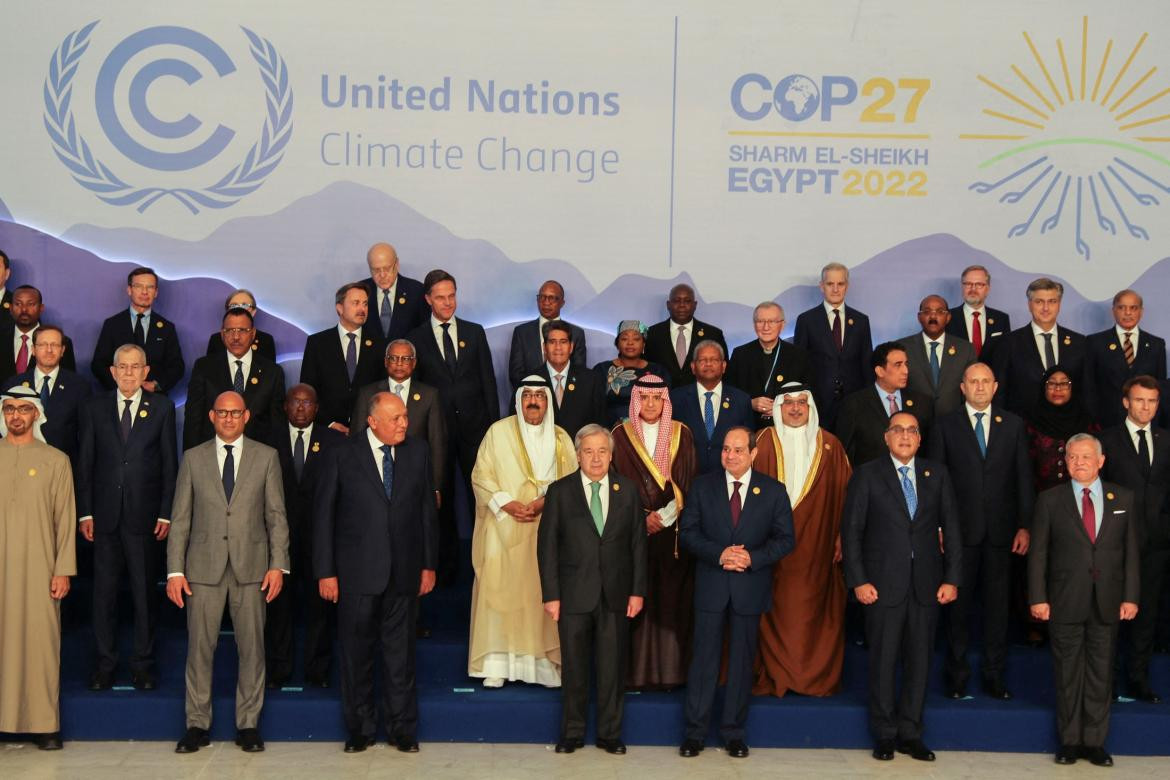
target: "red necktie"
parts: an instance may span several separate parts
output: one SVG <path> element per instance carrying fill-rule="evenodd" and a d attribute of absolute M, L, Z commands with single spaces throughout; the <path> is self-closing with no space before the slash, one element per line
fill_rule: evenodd
<path fill-rule="evenodd" d="M 980 354 L 983 343 L 980 321 L 980 312 L 974 311 L 972 314 L 972 343 L 977 358 Z"/>
<path fill-rule="evenodd" d="M 1096 538 L 1096 528 L 1095 509 L 1090 496 L 1090 488 L 1083 488 L 1082 509 L 1082 519 L 1091 543 L 1095 544 Z"/>
<path fill-rule="evenodd" d="M 739 492 L 742 483 L 737 481 L 733 481 L 733 491 L 730 500 L 730 510 L 733 529 L 737 527 L 740 517 L 742 509 L 742 500 Z"/>
<path fill-rule="evenodd" d="M 832 332 L 836 347 L 840 351 L 843 347 L 843 329 L 841 321 L 839 309 L 833 308 L 833 315 Z"/>
<path fill-rule="evenodd" d="M 28 338 L 27 334 L 21 334 L 21 344 L 16 359 L 15 367 L 18 374 L 27 371 L 29 354 L 28 349 Z"/>

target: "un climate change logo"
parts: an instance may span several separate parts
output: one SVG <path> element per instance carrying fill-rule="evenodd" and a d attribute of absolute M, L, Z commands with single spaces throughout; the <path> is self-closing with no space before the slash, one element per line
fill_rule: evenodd
<path fill-rule="evenodd" d="M 73 82 L 97 21 L 68 34 L 53 53 L 44 87 L 44 123 L 55 153 L 76 182 L 107 203 L 118 206 L 135 206 L 140 213 L 167 196 L 173 197 L 196 215 L 202 208 L 225 209 L 259 188 L 280 163 L 292 132 L 293 93 L 289 85 L 288 67 L 271 42 L 242 27 L 264 84 L 266 111 L 260 135 L 244 156 L 210 185 L 172 187 L 131 181 L 116 174 L 111 165 L 96 157 L 80 131 L 72 110 Z M 172 52 L 179 48 L 197 54 L 221 78 L 237 70 L 228 54 L 207 36 L 187 28 L 161 25 L 132 33 L 111 50 L 97 73 L 94 99 L 98 121 L 108 141 L 124 158 L 146 169 L 161 172 L 158 176 L 197 170 L 221 157 L 237 134 L 221 123 L 194 146 L 176 151 L 162 151 L 137 140 L 148 137 L 161 140 L 164 146 L 195 135 L 205 123 L 189 113 L 178 119 L 161 118 L 151 111 L 146 94 L 158 78 L 175 77 L 190 85 L 205 77 L 198 67 L 168 54 L 139 65 L 131 77 L 123 74 L 130 62 L 141 63 L 144 51 L 161 46 Z M 133 133 L 127 130 L 116 106 L 115 89 L 129 80 L 125 101 L 135 125 Z"/>

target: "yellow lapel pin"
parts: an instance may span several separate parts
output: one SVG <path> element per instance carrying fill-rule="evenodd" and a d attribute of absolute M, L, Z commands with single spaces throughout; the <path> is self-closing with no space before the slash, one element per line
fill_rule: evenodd
<path fill-rule="evenodd" d="M 907 399 L 905 402 L 905 406 L 909 407 L 913 407 L 914 403 L 912 399 Z"/>
<path fill-rule="evenodd" d="M 997 414 L 994 418 L 994 419 L 996 423 L 1002 423 L 1002 417 L 998 415 Z"/>
<path fill-rule="evenodd" d="M 760 489 L 757 485 L 752 488 L 752 492 L 755 496 L 760 494 Z"/>
<path fill-rule="evenodd" d="M 319 442 L 313 442 L 312 447 L 311 445 L 311 450 L 314 454 L 320 451 L 320 446 Z"/>
<path fill-rule="evenodd" d="M 252 385 L 257 385 L 259 381 L 257 377 L 252 377 L 250 381 Z"/>
<path fill-rule="evenodd" d="M 415 392 L 412 396 L 413 400 L 418 401 L 421 399 L 421 395 Z"/>
<path fill-rule="evenodd" d="M 1107 494 L 1106 492 L 1106 498 L 1110 500 L 1114 500 L 1114 495 L 1112 492 L 1108 492 Z"/>
<path fill-rule="evenodd" d="M 160 321 L 156 321 L 156 328 L 160 329 L 164 327 L 164 325 L 163 321 L 159 320 Z"/>
<path fill-rule="evenodd" d="M 853 326 L 854 324 L 854 320 L 851 318 L 850 317 L 847 321 L 847 323 L 849 326 Z"/>
<path fill-rule="evenodd" d="M 701 329 L 697 331 L 697 334 L 699 337 L 703 337 L 705 335 L 704 330 Z"/>
<path fill-rule="evenodd" d="M 948 348 L 947 354 L 953 356 L 956 354 L 956 350 L 954 346 L 952 346 Z"/>
<path fill-rule="evenodd" d="M 782 374 L 778 374 L 776 378 L 776 380 L 778 383 L 783 381 L 784 378 Z"/>
<path fill-rule="evenodd" d="M 258 349 L 258 344 L 254 343 L 251 345 L 251 349 L 254 351 Z"/>
<path fill-rule="evenodd" d="M 615 482 L 612 487 L 612 488 L 614 492 L 619 492 L 620 490 L 620 485 Z"/>
<path fill-rule="evenodd" d="M 989 325 L 993 325 L 995 321 L 993 318 L 989 318 L 987 321 Z"/>
<path fill-rule="evenodd" d="M 365 346 L 370 348 L 373 344 L 372 340 L 368 339 L 364 341 Z"/>
<path fill-rule="evenodd" d="M 923 472 L 923 476 L 926 477 L 930 477 L 931 472 L 929 470 L 926 470 Z"/>
<path fill-rule="evenodd" d="M 1117 348 L 1117 344 L 1115 343 L 1110 343 L 1108 347 L 1110 351 L 1115 351 Z"/>
<path fill-rule="evenodd" d="M 141 418 L 145 418 L 148 416 L 148 412 L 145 410 L 140 410 L 139 413 L 139 417 Z"/>
<path fill-rule="evenodd" d="M 567 390 L 570 391 L 574 391 L 575 389 L 575 384 L 571 383 L 570 382 L 567 386 Z"/>
<path fill-rule="evenodd" d="M 725 409 L 729 409 L 730 408 L 730 404 L 727 400 L 722 403 L 722 407 Z"/>
<path fill-rule="evenodd" d="M 465 341 L 461 340 L 459 342 L 459 347 L 461 348 L 465 348 L 466 346 Z"/>
<path fill-rule="evenodd" d="M 400 304 L 405 304 L 406 300 L 405 296 L 400 296 L 398 300 L 399 305 Z"/>
<path fill-rule="evenodd" d="M 25 381 L 21 383 L 23 387 L 28 388 L 30 387 L 30 383 L 29 381 Z"/>
<path fill-rule="evenodd" d="M 1071 339 L 1069 336 L 1065 336 L 1063 340 L 1063 344 L 1067 346 L 1067 345 L 1071 345 Z"/>

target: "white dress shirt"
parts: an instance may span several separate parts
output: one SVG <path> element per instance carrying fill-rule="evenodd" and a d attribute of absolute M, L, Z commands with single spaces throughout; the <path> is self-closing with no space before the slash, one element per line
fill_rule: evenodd
<path fill-rule="evenodd" d="M 60 366 L 55 366 L 49 373 L 44 373 L 38 365 L 35 369 L 33 375 L 33 390 L 39 393 L 46 377 L 48 377 L 49 381 L 50 393 L 56 387 Z"/>
<path fill-rule="evenodd" d="M 709 391 L 701 383 L 696 383 L 700 415 L 705 422 L 705 413 L 706 393 L 712 392 L 711 398 L 714 414 L 714 423 L 717 425 L 720 413 L 723 388 L 723 384 L 721 380 Z"/>
<path fill-rule="evenodd" d="M 397 382 L 394 378 L 387 378 L 388 386 L 388 391 L 392 394 L 399 395 L 395 388 L 401 384 L 401 399 L 406 405 L 410 396 L 411 377 L 408 377 L 401 382 Z"/>
<path fill-rule="evenodd" d="M 376 289 L 376 299 L 373 306 L 370 309 L 370 315 L 380 319 L 381 313 L 381 308 L 384 300 L 388 298 L 389 302 L 391 315 L 392 315 L 396 301 L 396 294 L 398 277 L 396 276 L 394 283 L 389 288 L 383 289 L 375 285 Z"/>
<path fill-rule="evenodd" d="M 962 310 L 968 341 L 971 341 L 973 337 L 973 312 L 978 311 L 980 314 L 980 320 L 981 338 L 984 345 L 987 343 L 988 335 L 987 310 L 985 306 L 978 309 L 973 308 L 968 304 L 964 303 Z"/>
<path fill-rule="evenodd" d="M 694 326 L 693 318 L 690 322 L 683 324 L 679 324 L 670 319 L 670 335 L 671 341 L 670 343 L 672 350 L 675 346 L 680 332 L 683 334 L 684 342 L 689 353 L 692 342 L 692 334 Z"/>
<path fill-rule="evenodd" d="M 835 307 L 824 300 L 823 307 L 826 312 L 830 331 L 832 330 L 834 318 L 834 310 L 840 311 L 840 319 L 843 335 L 847 325 L 846 310 L 846 305 L 844 301 Z"/>
<path fill-rule="evenodd" d="M 1046 370 L 1052 367 L 1045 364 L 1046 349 L 1045 348 L 1046 340 L 1044 337 L 1045 331 L 1032 320 L 1031 327 L 1034 335 L 1034 339 L 1041 361 Z M 1060 357 L 1060 348 L 1058 326 L 1054 325 L 1051 331 L 1046 331 L 1052 335 L 1051 341 L 1055 362 L 1059 365 Z"/>
<path fill-rule="evenodd" d="M 13 352 L 14 358 L 18 355 L 22 344 L 22 338 L 27 336 L 27 348 L 26 352 L 30 365 L 34 359 L 33 347 L 34 349 L 34 336 L 40 325 L 39 323 L 26 333 L 22 332 L 19 327 L 14 327 L 13 334 Z"/>
<path fill-rule="evenodd" d="M 931 352 L 931 343 L 937 343 L 936 352 L 940 367 L 944 359 L 945 343 L 945 333 L 941 334 L 937 340 L 933 340 L 924 332 L 921 333 L 924 344 L 927 367 L 929 371 L 929 363 Z"/>
<path fill-rule="evenodd" d="M 430 322 L 435 339 L 439 349 L 440 355 L 446 358 L 444 350 L 442 322 L 432 314 L 430 318 Z M 452 343 L 455 349 L 455 357 L 458 358 L 459 350 L 459 346 L 456 317 L 452 316 L 448 321 L 449 325 L 448 331 Z"/>
<path fill-rule="evenodd" d="M 899 388 L 892 391 L 887 391 L 875 382 L 874 387 L 879 397 L 883 409 L 888 417 L 892 417 L 889 408 L 889 401 L 888 396 L 892 394 L 895 398 L 895 402 L 899 411 L 904 409 L 903 405 L 902 392 Z"/>
<path fill-rule="evenodd" d="M 252 357 L 252 350 L 248 348 L 242 356 L 236 358 L 230 351 L 226 352 L 229 370 L 229 377 L 234 380 L 236 369 L 236 360 L 242 363 L 241 368 L 245 383 L 250 376 Z"/>
<path fill-rule="evenodd" d="M 608 473 L 599 480 L 601 487 L 599 493 L 603 523 L 608 516 L 610 490 L 609 485 Z M 585 496 L 586 505 L 588 506 L 592 499 L 592 492 L 591 483 L 594 481 L 581 469 L 581 478 Z"/>
<path fill-rule="evenodd" d="M 224 470 L 227 454 L 225 447 L 229 444 L 232 446 L 233 464 L 233 479 L 238 476 L 244 439 L 243 435 L 239 436 L 235 441 L 230 442 L 226 442 L 217 435 L 215 441 L 218 472 L 222 476 Z"/>
<path fill-rule="evenodd" d="M 341 348 L 341 353 L 344 361 L 348 349 L 349 341 L 348 334 L 353 332 L 356 355 L 356 359 L 360 362 L 360 358 L 362 342 L 362 331 L 360 327 L 353 331 L 346 330 L 345 326 L 339 322 L 337 327 Z M 234 375 L 234 364 L 232 364 L 233 373 Z"/>
<path fill-rule="evenodd" d="M 741 508 L 746 502 L 746 497 L 751 475 L 750 467 L 742 476 L 737 478 L 725 469 L 725 473 L 728 501 L 730 502 L 732 494 L 735 489 L 733 483 L 737 480 L 740 484 L 739 490 L 741 501 Z"/>
<path fill-rule="evenodd" d="M 1125 420 L 1125 426 L 1135 450 L 1138 453 L 1139 440 L 1137 434 L 1139 427 L 1127 416 Z M 1145 431 L 1145 437 L 1151 463 L 1152 463 L 1154 452 L 1154 445 L 1151 427 L 1148 423 L 1145 427 L 1140 429 Z"/>
<path fill-rule="evenodd" d="M 290 452 L 294 452 L 299 432 L 303 431 L 303 441 L 307 458 L 308 450 L 313 428 L 313 423 L 311 422 L 303 429 L 297 428 L 291 423 L 288 424 L 289 435 L 290 439 Z"/>

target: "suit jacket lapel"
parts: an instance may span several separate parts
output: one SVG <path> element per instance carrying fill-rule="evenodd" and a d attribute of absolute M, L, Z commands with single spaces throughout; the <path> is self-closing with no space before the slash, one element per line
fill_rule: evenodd
<path fill-rule="evenodd" d="M 236 458 L 238 460 L 234 484 L 237 488 L 233 490 L 233 500 L 238 494 L 238 486 L 244 484 L 256 467 L 255 463 L 258 458 L 256 451 L 257 442 L 249 440 L 249 446 L 237 447 Z M 243 436 L 236 443 L 242 442 Z"/>
<path fill-rule="evenodd" d="M 880 471 L 883 480 L 895 499 L 901 511 L 902 516 L 908 520 L 912 520 L 901 485 L 900 475 L 891 462 L 888 466 L 883 467 Z M 916 469 L 915 480 L 917 481 L 919 476 Z M 917 483 L 914 490 L 918 491 Z"/>
<path fill-rule="evenodd" d="M 369 479 L 373 480 L 383 498 L 385 498 L 385 489 L 381 474 L 378 470 L 377 464 L 372 451 L 368 445 L 368 439 L 360 435 L 354 445 L 354 454 L 358 461 L 358 467 L 366 474 Z"/>
<path fill-rule="evenodd" d="M 1065 510 L 1069 517 L 1071 522 L 1075 523 L 1078 529 L 1080 536 L 1088 543 L 1092 543 L 1084 526 L 1084 522 L 1080 509 L 1080 502 L 1070 487 L 1064 491 L 1064 498 L 1060 500 L 1065 504 Z M 1105 501 L 1103 496 L 1103 508 L 1105 505 Z"/>

